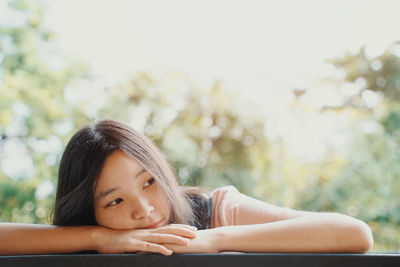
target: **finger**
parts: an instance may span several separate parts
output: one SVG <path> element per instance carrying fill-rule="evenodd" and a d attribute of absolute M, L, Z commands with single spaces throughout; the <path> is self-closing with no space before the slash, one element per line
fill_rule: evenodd
<path fill-rule="evenodd" d="M 170 244 L 187 245 L 189 242 L 190 241 L 186 238 L 179 236 L 171 234 L 164 234 L 154 233 L 148 235 L 141 239 L 148 242 L 149 242 L 161 244 Z"/>
<path fill-rule="evenodd" d="M 167 234 L 171 234 L 187 238 L 195 238 L 196 236 L 196 232 L 193 231 L 188 229 L 176 228 L 172 227 L 170 228 L 160 229 L 154 233 Z"/>
<path fill-rule="evenodd" d="M 182 227 L 194 230 L 195 232 L 197 229 L 197 227 L 191 225 L 185 224 L 170 224 L 171 226 L 175 226 Z"/>
<path fill-rule="evenodd" d="M 197 231 L 197 228 L 194 226 L 183 224 L 168 224 L 170 225 L 166 225 L 160 228 L 172 228 L 187 229 L 193 231 Z"/>
<path fill-rule="evenodd" d="M 153 232 L 154 233 L 167 234 L 171 234 L 180 236 L 188 238 L 192 238 L 196 237 L 196 231 L 193 230 L 185 227 L 182 227 L 174 225 L 164 227 L 155 229 Z"/>
<path fill-rule="evenodd" d="M 143 241 L 145 242 L 140 242 L 140 243 L 136 245 L 136 249 L 142 252 L 146 252 L 159 253 L 168 256 L 172 254 L 172 250 L 167 249 L 167 248 L 162 245 L 157 244 L 149 242 Z"/>
<path fill-rule="evenodd" d="M 165 244 L 164 246 L 168 249 L 172 251 L 174 252 L 172 253 L 190 253 L 194 251 L 191 251 L 189 247 L 185 246 L 176 245 L 172 244 Z"/>

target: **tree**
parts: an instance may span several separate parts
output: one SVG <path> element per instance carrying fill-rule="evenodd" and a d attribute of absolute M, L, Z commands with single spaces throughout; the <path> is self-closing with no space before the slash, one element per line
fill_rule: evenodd
<path fill-rule="evenodd" d="M 62 142 L 74 127 L 88 118 L 80 108 L 69 104 L 64 97 L 65 88 L 75 80 L 88 78 L 88 73 L 85 65 L 70 62 L 53 48 L 55 35 L 42 27 L 43 10 L 38 3 L 31 1 L 14 0 L 9 2 L 7 9 L 10 16 L 20 18 L 17 24 L 1 25 L 0 30 L 0 55 L 2 59 L 0 71 L 0 134 L 1 138 L 0 151 L 1 162 L 0 179 L 0 196 L 1 204 L 0 219 L 5 221 L 48 222 L 48 214 L 52 205 L 52 192 L 57 175 L 57 166 L 63 146 Z"/>
<path fill-rule="evenodd" d="M 85 65 L 69 61 L 57 51 L 55 42 L 56 36 L 42 26 L 43 9 L 38 3 L 19 0 L 10 1 L 9 11 L 25 19 L 19 25 L 3 25 L 0 29 L 0 52 L 3 58 L 1 68 L 0 107 L 0 127 L 2 164 L 0 170 L 0 197 L 2 205 L 0 219 L 6 221 L 33 222 L 47 222 L 52 209 L 58 166 L 63 148 L 73 133 L 79 128 L 97 118 L 111 118 L 123 121 L 142 131 L 156 141 L 176 168 L 179 177 L 183 184 L 208 186 L 212 188 L 226 184 L 233 184 L 246 193 L 253 194 L 254 181 L 268 172 L 268 142 L 263 133 L 263 119 L 252 114 L 250 105 L 238 111 L 236 97 L 228 95 L 222 83 L 216 82 L 213 87 L 203 91 L 195 87 L 184 74 L 176 72 L 164 72 L 161 80 L 157 73 L 146 72 L 135 74 L 131 81 L 126 82 L 115 88 L 105 88 L 100 85 L 97 89 L 90 90 L 96 83 Z M 101 101 L 93 100 L 93 95 L 102 96 Z"/>
<path fill-rule="evenodd" d="M 400 152 L 399 148 L 400 140 L 400 119 L 399 115 L 400 101 L 400 60 L 398 52 L 400 43 L 398 42 L 390 46 L 382 55 L 372 58 L 367 58 L 364 47 L 357 54 L 348 54 L 341 58 L 329 61 L 335 66 L 345 72 L 345 78 L 335 82 L 339 90 L 355 87 L 359 89 L 348 95 L 341 105 L 333 107 L 324 107 L 322 111 L 333 110 L 339 111 L 352 110 L 354 115 L 354 123 L 352 129 L 353 140 L 345 163 L 342 167 L 341 171 L 334 176 L 318 176 L 304 191 L 298 206 L 302 208 L 309 209 L 338 211 L 355 216 L 369 223 L 374 232 L 375 238 L 375 249 L 382 250 L 400 250 L 398 242 L 400 235 L 396 230 L 400 224 L 400 201 L 398 197 L 400 192 L 400 182 L 398 178 L 400 174 L 398 163 L 400 159 Z M 336 160 L 332 156 L 329 160 Z M 354 87 L 348 87 L 349 83 Z"/>
<path fill-rule="evenodd" d="M 228 184 L 234 184 L 242 191 L 253 195 L 256 181 L 265 177 L 269 169 L 268 154 L 269 143 L 264 134 L 264 122 L 250 106 L 239 108 L 242 103 L 234 96 L 230 95 L 222 83 L 217 81 L 211 88 L 201 90 L 193 85 L 187 76 L 179 72 L 144 72 L 135 74 L 131 80 L 120 85 L 111 92 L 108 104 L 100 111 L 101 117 L 109 116 L 113 118 L 128 122 L 132 126 L 152 138 L 161 148 L 174 165 L 183 184 L 194 185 L 200 185 L 211 188 Z"/>

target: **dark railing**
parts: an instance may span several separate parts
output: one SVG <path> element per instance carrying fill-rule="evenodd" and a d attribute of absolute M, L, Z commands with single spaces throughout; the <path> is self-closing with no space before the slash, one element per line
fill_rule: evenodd
<path fill-rule="evenodd" d="M 379 267 L 400 266 L 400 254 L 286 254 L 264 253 L 234 253 L 230 254 L 178 254 L 170 256 L 164 256 L 157 254 L 114 254 L 110 255 L 100 254 L 74 254 L 40 255 L 6 256 L 0 256 L 0 267 L 20 267 L 24 266 L 41 267 L 86 267 L 90 266 L 103 267 L 151 267 L 155 266 L 170 267 L 178 267 L 182 266 L 195 267 L 220 267 L 224 266 L 235 267 L 255 267 L 262 266 L 285 267 L 293 266 L 298 267 L 370 267 L 375 266 Z"/>

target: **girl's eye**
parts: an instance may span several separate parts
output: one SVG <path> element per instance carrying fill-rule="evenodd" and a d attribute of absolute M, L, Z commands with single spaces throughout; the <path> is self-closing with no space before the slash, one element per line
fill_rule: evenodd
<path fill-rule="evenodd" d="M 147 180 L 147 182 L 145 182 L 143 186 L 146 187 L 147 187 L 153 184 L 154 182 L 155 184 L 155 179 L 153 178 L 149 178 L 151 179 Z"/>
<path fill-rule="evenodd" d="M 108 206 L 112 206 L 117 205 L 123 201 L 123 199 L 121 198 L 116 198 L 116 199 L 109 203 Z"/>

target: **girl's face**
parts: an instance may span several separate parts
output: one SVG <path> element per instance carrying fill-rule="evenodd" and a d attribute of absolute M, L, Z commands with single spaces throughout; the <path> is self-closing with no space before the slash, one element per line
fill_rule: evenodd
<path fill-rule="evenodd" d="M 168 223 L 170 218 L 171 210 L 170 204 L 161 188 L 157 183 L 150 173 L 145 170 L 137 161 L 120 150 L 116 150 L 107 157 L 99 178 L 97 186 L 94 193 L 94 204 L 96 221 L 99 225 L 114 229 L 132 229 L 155 228 L 162 226 Z"/>

